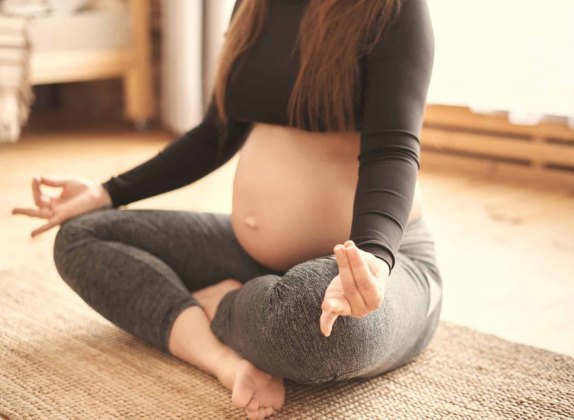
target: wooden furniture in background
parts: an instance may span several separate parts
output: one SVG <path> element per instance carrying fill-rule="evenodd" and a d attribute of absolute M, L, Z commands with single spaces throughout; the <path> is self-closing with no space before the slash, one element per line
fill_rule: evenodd
<path fill-rule="evenodd" d="M 124 101 L 124 113 L 127 119 L 132 120 L 138 128 L 144 128 L 154 113 L 155 108 L 153 95 L 150 28 L 151 0 L 127 0 L 127 12 L 106 15 L 105 11 L 92 12 L 87 11 L 64 17 L 47 17 L 33 20 L 30 26 L 30 33 L 33 50 L 30 67 L 32 85 L 51 84 L 114 78 L 119 77 L 123 79 Z M 59 29 L 68 24 L 75 33 L 76 41 L 64 32 L 54 35 L 54 29 Z M 83 23 L 97 22 L 93 28 L 82 28 Z M 91 38 L 83 41 L 82 36 Z M 46 37 L 56 38 L 47 41 Z"/>
<path fill-rule="evenodd" d="M 569 186 L 574 186 L 574 131 L 565 124 L 546 122 L 533 126 L 511 124 L 504 115 L 486 115 L 473 113 L 465 107 L 438 105 L 428 105 L 426 109 L 421 139 L 422 156 L 421 163 L 428 167 L 451 167 L 461 170 L 470 171 L 530 181 L 538 180 L 563 183 Z"/>

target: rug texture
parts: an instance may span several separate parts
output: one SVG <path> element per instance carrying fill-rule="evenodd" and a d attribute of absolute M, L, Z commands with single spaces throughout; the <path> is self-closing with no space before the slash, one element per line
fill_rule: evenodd
<path fill-rule="evenodd" d="M 243 411 L 232 406 L 229 392 L 211 376 L 175 358 L 165 355 L 116 327 L 91 309 L 62 281 L 52 273 L 41 273 L 31 270 L 0 270 L 0 415 L 10 419 L 116 419 L 145 418 L 212 419 L 245 418 Z M 509 341 L 442 320 L 430 344 L 416 360 L 394 371 L 372 379 L 302 386 L 286 380 L 286 404 L 275 418 L 312 419 L 342 419 L 529 418 L 565 419 L 574 417 L 574 358 Z"/>

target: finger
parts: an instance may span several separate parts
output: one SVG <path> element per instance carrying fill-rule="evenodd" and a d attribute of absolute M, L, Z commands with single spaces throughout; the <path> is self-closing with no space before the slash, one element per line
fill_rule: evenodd
<path fill-rule="evenodd" d="M 377 276 L 382 273 L 381 272 L 381 268 L 376 264 L 372 261 L 378 259 L 371 254 L 367 253 L 359 248 L 357 247 L 359 254 L 365 257 L 365 262 L 366 260 L 367 264 L 373 275 Z M 352 245 L 356 245 L 352 240 L 348 240 L 344 242 L 345 247 Z M 369 256 L 373 257 L 374 258 L 369 258 Z M 388 265 L 385 266 L 388 267 Z"/>
<path fill-rule="evenodd" d="M 328 311 L 323 311 L 320 318 L 320 327 L 323 334 L 328 337 L 331 334 L 334 323 L 338 317 L 338 314 Z"/>
<path fill-rule="evenodd" d="M 48 219 L 54 216 L 50 209 L 46 207 L 43 207 L 39 209 L 16 208 L 12 209 L 12 214 L 21 214 L 30 216 L 35 217 Z"/>
<path fill-rule="evenodd" d="M 336 314 L 344 316 L 350 314 L 350 308 L 347 301 L 345 305 L 346 298 L 343 296 L 333 296 L 324 298 L 321 307 L 321 311 L 332 312 Z"/>
<path fill-rule="evenodd" d="M 379 286 L 379 281 L 373 274 L 367 264 L 364 255 L 360 254 L 359 249 L 353 244 L 345 248 L 356 285 L 362 296 L 369 311 L 377 309 L 380 305 L 382 299 L 382 295 Z"/>
<path fill-rule="evenodd" d="M 55 218 L 51 220 L 46 224 L 36 229 L 31 232 L 31 237 L 33 238 L 59 224 L 60 224 L 60 220 Z"/>
<path fill-rule="evenodd" d="M 39 207 L 45 207 L 49 205 L 49 201 L 43 195 L 40 188 L 40 177 L 38 176 L 34 176 L 32 182 L 32 186 L 33 196 L 35 204 Z"/>
<path fill-rule="evenodd" d="M 379 258 L 375 257 L 371 255 L 371 258 L 365 256 L 368 266 L 371 271 L 375 277 L 380 278 L 384 276 L 388 277 L 390 271 L 389 266 L 386 262 L 379 261 Z M 363 254 L 364 252 L 359 249 L 359 253 Z M 377 264 L 377 262 L 382 262 L 381 264 Z"/>
<path fill-rule="evenodd" d="M 351 313 L 356 316 L 359 314 L 365 314 L 369 312 L 365 302 L 355 282 L 349 261 L 343 246 L 338 244 L 334 249 L 336 258 L 339 268 L 339 273 L 345 297 L 351 307 Z"/>
<path fill-rule="evenodd" d="M 68 181 L 69 180 L 63 179 L 54 178 L 50 178 L 43 176 L 40 177 L 42 183 L 49 186 L 56 187 L 64 187 Z"/>

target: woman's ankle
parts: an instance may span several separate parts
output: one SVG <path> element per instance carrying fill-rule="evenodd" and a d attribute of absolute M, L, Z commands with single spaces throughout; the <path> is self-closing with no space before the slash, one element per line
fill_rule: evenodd
<path fill-rule="evenodd" d="M 226 345 L 219 354 L 216 359 L 214 375 L 227 389 L 232 390 L 235 379 L 235 375 L 237 370 L 237 365 L 243 358 L 231 348 Z"/>
<path fill-rule="evenodd" d="M 225 295 L 231 291 L 241 288 L 243 284 L 237 280 L 233 279 L 225 279 L 218 283 L 196 291 L 196 292 L 191 293 L 192 297 L 198 302 L 199 306 L 203 309 L 209 320 L 211 322 L 215 316 L 219 304 Z"/>

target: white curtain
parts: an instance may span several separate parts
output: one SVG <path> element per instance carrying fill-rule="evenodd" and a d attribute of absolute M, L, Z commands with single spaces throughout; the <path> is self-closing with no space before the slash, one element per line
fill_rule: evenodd
<path fill-rule="evenodd" d="M 203 115 L 211 89 L 216 59 L 224 37 L 235 0 L 165 0 L 161 2 L 162 8 L 162 72 L 161 107 L 162 121 L 166 127 L 179 134 L 183 133 L 199 123 Z"/>
<path fill-rule="evenodd" d="M 499 111 L 508 111 L 510 122 L 525 124 L 535 124 L 547 116 L 567 118 L 569 125 L 574 129 L 574 0 L 549 0 L 544 2 L 531 0 L 428 0 L 435 33 L 435 65 L 429 93 L 429 103 L 459 105 L 468 106 L 476 112 Z"/>

